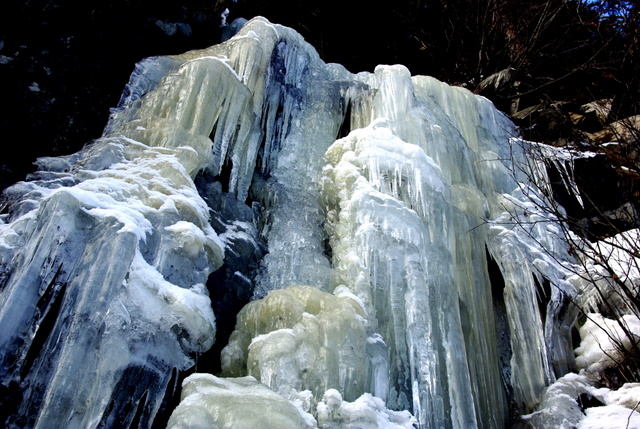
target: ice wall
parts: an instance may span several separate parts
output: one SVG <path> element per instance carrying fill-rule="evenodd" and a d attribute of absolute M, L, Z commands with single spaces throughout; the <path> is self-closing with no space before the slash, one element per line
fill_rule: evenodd
<path fill-rule="evenodd" d="M 141 425 L 149 425 L 161 402 L 173 372 L 193 366 L 193 357 L 211 347 L 216 326 L 205 286 L 209 273 L 223 263 L 224 246 L 208 222 L 207 208 L 173 148 L 152 147 L 121 136 L 103 138 L 76 155 L 64 159 L 40 159 L 41 172 L 30 180 L 8 189 L 5 197 L 13 200 L 1 229 L 2 290 L 0 312 L 0 369 L 5 390 L 3 412 L 14 411 L 8 422 L 23 427 L 56 427 L 127 426 L 137 414 Z"/>
<path fill-rule="evenodd" d="M 102 136 L 76 155 L 39 160 L 40 172 L 6 190 L 0 235 L 0 368 L 8 423 L 41 427 L 149 427 L 174 391 L 175 379 L 213 344 L 218 323 L 223 378 L 199 374 L 186 380 L 181 403 L 169 421 L 170 426 L 252 424 L 257 411 L 271 412 L 274 419 L 303 427 L 411 427 L 415 421 L 423 428 L 505 427 L 509 412 L 529 411 L 539 400 L 542 391 L 570 361 L 573 314 L 563 310 L 564 297 L 574 291 L 560 262 L 568 257 L 549 220 L 530 201 L 538 191 L 519 167 L 529 163 L 512 124 L 485 99 L 426 77 L 412 77 L 404 66 L 378 66 L 374 73 L 352 74 L 339 65 L 322 63 L 315 50 L 292 30 L 256 17 L 225 43 L 176 56 L 149 58 L 138 64 Z M 531 228 L 512 222 L 517 213 L 532 217 Z M 544 282 L 554 283 L 547 301 L 538 299 Z M 253 298 L 239 313 L 231 339 L 235 312 Z"/>

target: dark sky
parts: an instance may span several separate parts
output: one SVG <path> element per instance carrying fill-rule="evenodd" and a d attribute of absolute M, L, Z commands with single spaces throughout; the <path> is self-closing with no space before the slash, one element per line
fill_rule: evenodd
<path fill-rule="evenodd" d="M 0 90 L 3 100 L 0 109 L 0 131 L 3 144 L 14 149 L 15 153 L 9 157 L 5 155 L 0 162 L 0 189 L 22 178 L 34 169 L 32 162 L 36 157 L 69 154 L 75 152 L 86 143 L 99 136 L 107 120 L 110 108 L 115 106 L 136 62 L 147 56 L 173 54 L 218 43 L 220 39 L 220 14 L 227 6 L 230 10 L 229 21 L 241 16 L 246 18 L 261 15 L 274 22 L 295 28 L 318 50 L 325 61 L 341 63 L 354 72 L 373 69 L 379 63 L 403 63 L 411 68 L 413 73 L 424 73 L 414 55 L 407 55 L 407 48 L 417 52 L 418 42 L 411 38 L 402 24 L 403 19 L 389 4 L 374 7 L 368 2 L 353 0 L 348 7 L 338 1 L 282 1 L 278 2 L 182 0 L 161 5 L 150 0 L 127 0 L 100 2 L 83 2 L 75 0 L 39 1 L 6 0 L 0 19 Z"/>
<path fill-rule="evenodd" d="M 325 61 L 341 63 L 352 72 L 372 71 L 377 64 L 405 64 L 413 74 L 430 75 L 449 83 L 475 85 L 484 76 L 503 69 L 505 60 L 493 52 L 485 62 L 487 71 L 478 70 L 474 65 L 479 28 L 468 27 L 475 22 L 475 11 L 466 11 L 467 21 L 462 20 L 452 27 L 450 17 L 460 17 L 462 10 L 445 10 L 445 2 L 412 0 L 376 3 L 360 0 L 281 0 L 277 2 L 254 0 L 178 0 L 170 2 L 157 2 L 153 0 L 123 0 L 92 2 L 76 0 L 4 0 L 0 17 L 0 126 L 1 143 L 17 152 L 0 160 L 0 188 L 23 178 L 32 169 L 35 157 L 73 154 L 86 143 L 99 137 L 108 118 L 110 108 L 115 107 L 136 62 L 148 56 L 174 54 L 219 43 L 221 34 L 221 14 L 227 7 L 230 11 L 228 21 L 241 17 L 265 16 L 270 21 L 292 27 L 316 48 Z M 552 60 L 549 67 L 555 71 L 557 60 Z"/>

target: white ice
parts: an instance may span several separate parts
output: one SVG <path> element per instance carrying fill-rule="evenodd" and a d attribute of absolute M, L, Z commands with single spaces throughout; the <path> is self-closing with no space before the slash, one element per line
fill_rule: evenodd
<path fill-rule="evenodd" d="M 258 254 L 264 242 L 266 254 L 252 273 L 234 270 L 253 291 L 253 301 L 242 310 L 222 360 L 224 379 L 202 374 L 188 378 L 170 427 L 253 425 L 264 411 L 281 427 L 411 427 L 414 421 L 422 428 L 504 427 L 511 413 L 530 413 L 543 398 L 544 389 L 575 365 L 570 333 L 579 316 L 565 307 L 581 286 L 568 247 L 560 237 L 557 220 L 541 209 L 547 177 L 538 163 L 527 155 L 533 144 L 518 139 L 514 125 L 485 99 L 425 76 L 412 76 L 404 66 L 378 66 L 373 73 L 352 74 L 339 65 L 323 63 L 316 51 L 292 30 L 255 17 L 223 44 L 170 57 L 152 57 L 139 63 L 100 140 L 69 157 L 40 159 L 40 172 L 6 191 L 9 211 L 0 227 L 0 280 L 5 281 L 0 297 L 0 354 L 3 377 L 24 383 L 29 399 L 21 407 L 38 409 L 36 427 L 93 426 L 130 418 L 121 408 L 131 402 L 140 405 L 144 421 L 152 421 L 174 370 L 184 370 L 214 342 L 215 320 L 204 285 L 209 274 L 245 249 Z M 214 220 L 193 179 L 212 177 L 211 198 L 223 199 L 238 210 Z M 28 350 L 42 320 L 60 303 L 60 318 L 37 358 Z M 564 169 L 568 188 L 574 187 L 569 160 L 554 152 L 555 162 Z M 150 386 L 137 386 L 137 373 L 143 373 Z M 219 237 L 209 221 L 225 224 Z"/>

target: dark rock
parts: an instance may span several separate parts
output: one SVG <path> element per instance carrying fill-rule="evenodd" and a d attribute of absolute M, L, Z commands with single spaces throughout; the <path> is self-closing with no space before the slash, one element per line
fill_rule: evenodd
<path fill-rule="evenodd" d="M 553 102 L 551 103 L 537 104 L 526 108 L 513 114 L 512 118 L 515 124 L 520 127 L 523 137 L 528 140 L 541 142 L 557 146 L 562 146 L 582 140 L 581 135 L 572 122 L 570 117 L 563 109 L 562 103 Z"/>
<path fill-rule="evenodd" d="M 588 393 L 581 393 L 577 399 L 577 402 L 583 412 L 588 408 L 604 406 L 605 404 L 601 401 Z"/>

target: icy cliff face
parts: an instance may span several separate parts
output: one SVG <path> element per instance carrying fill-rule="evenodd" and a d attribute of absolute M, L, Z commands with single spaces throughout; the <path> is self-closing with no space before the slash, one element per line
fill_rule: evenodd
<path fill-rule="evenodd" d="M 127 425 L 138 412 L 143 425 L 151 422 L 159 406 L 174 369 L 183 370 L 193 365 L 193 356 L 206 350 L 212 345 L 215 333 L 214 317 L 205 285 L 210 272 L 221 265 L 224 257 L 223 244 L 207 221 L 207 208 L 173 148 L 153 147 L 120 136 L 103 138 L 77 155 L 64 159 L 40 160 L 43 171 L 29 182 L 19 184 L 8 190 L 7 197 L 14 199 L 6 223 L 1 225 L 2 294 L 0 348 L 0 370 L 6 386 L 20 388 L 9 392 L 18 403 L 11 423 L 39 427 L 86 427 L 100 424 L 110 426 Z"/>
<path fill-rule="evenodd" d="M 165 396 L 172 396 L 177 373 L 193 366 L 195 358 L 213 345 L 217 325 L 223 377 L 196 375 L 186 379 L 180 405 L 170 418 L 169 426 L 249 427 L 262 410 L 275 420 L 299 427 L 410 427 L 416 422 L 423 428 L 504 427 L 510 412 L 529 411 L 538 401 L 544 387 L 573 365 L 570 332 L 576 317 L 564 307 L 564 296 L 574 293 L 566 270 L 556 261 L 569 259 L 550 222 L 529 201 L 537 192 L 517 166 L 529 163 L 512 124 L 485 99 L 426 77 L 412 77 L 404 66 L 379 66 L 374 73 L 351 74 L 341 66 L 324 63 L 296 32 L 256 17 L 224 44 L 172 57 L 149 58 L 139 63 L 102 137 L 74 156 L 39 160 L 40 172 L 7 190 L 0 229 L 0 367 L 9 423 L 40 427 L 151 426 Z M 511 222 L 516 211 L 532 218 L 531 227 Z M 545 281 L 554 284 L 545 300 L 539 300 Z"/>

